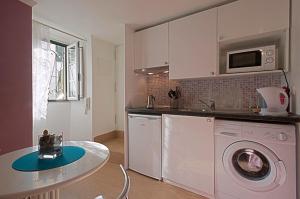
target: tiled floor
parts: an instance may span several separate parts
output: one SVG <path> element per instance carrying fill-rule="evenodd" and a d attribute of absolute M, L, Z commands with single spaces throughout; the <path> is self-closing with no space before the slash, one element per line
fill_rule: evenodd
<path fill-rule="evenodd" d="M 61 199 L 91 199 L 99 194 L 103 195 L 105 199 L 115 199 L 120 191 L 122 190 L 123 182 L 123 177 L 120 169 L 118 163 L 123 160 L 119 158 L 119 154 L 123 154 L 123 138 L 118 138 L 104 143 L 111 151 L 111 159 L 106 165 L 93 175 L 82 181 L 66 187 L 61 190 Z M 132 171 L 128 171 L 131 180 L 131 184 L 129 196 L 130 199 L 207 199 L 205 198 L 166 183 L 155 180 L 144 176 Z"/>
<path fill-rule="evenodd" d="M 104 144 L 110 149 L 110 157 L 109 162 L 117 164 L 123 164 L 124 162 L 124 139 L 120 137 L 118 137 L 105 142 Z"/>
<path fill-rule="evenodd" d="M 102 144 L 104 144 L 111 150 L 109 151 L 116 152 L 124 154 L 124 139 L 122 137 L 118 137 L 107 141 L 104 143 Z"/>

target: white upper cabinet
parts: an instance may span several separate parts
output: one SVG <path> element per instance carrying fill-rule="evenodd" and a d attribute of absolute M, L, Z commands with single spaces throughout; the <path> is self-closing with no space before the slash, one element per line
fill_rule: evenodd
<path fill-rule="evenodd" d="M 274 31 L 287 29 L 289 26 L 289 0 L 241 0 L 222 6 L 218 8 L 218 23 L 219 39 L 220 41 L 225 40 L 245 37 Z"/>
<path fill-rule="evenodd" d="M 194 78 L 214 76 L 216 72 L 217 66 L 217 9 L 215 8 L 195 14 L 173 21 L 169 23 L 169 68 L 170 72 L 169 75 L 170 79 L 177 79 Z"/>
<path fill-rule="evenodd" d="M 135 67 L 136 69 L 156 67 L 164 66 L 168 65 L 168 23 L 167 23 L 160 25 L 147 29 L 140 31 L 135 33 L 134 37 L 135 53 Z"/>

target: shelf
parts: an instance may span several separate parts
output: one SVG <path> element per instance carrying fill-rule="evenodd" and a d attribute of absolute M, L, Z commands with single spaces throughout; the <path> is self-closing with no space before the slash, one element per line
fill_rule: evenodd
<path fill-rule="evenodd" d="M 278 73 L 282 73 L 282 70 L 274 70 L 270 71 L 261 71 L 253 72 L 237 73 L 229 73 L 216 75 L 215 77 L 226 77 L 241 76 L 253 75 L 264 74 Z"/>
<path fill-rule="evenodd" d="M 277 30 L 270 32 L 262 33 L 255 35 L 251 35 L 243 37 L 237 38 L 230 38 L 219 40 L 218 47 L 219 45 L 219 54 L 218 58 L 219 66 L 218 70 L 221 75 L 232 76 L 232 74 L 225 74 L 226 70 L 227 58 L 227 52 L 238 50 L 253 48 L 271 45 L 276 45 L 277 57 L 276 65 L 280 66 L 282 67 L 276 67 L 280 69 L 283 68 L 287 73 L 289 70 L 289 33 L 289 29 L 280 29 L 282 30 Z M 269 73 L 270 71 L 264 72 L 262 73 Z M 250 73 L 250 74 L 255 74 L 258 72 Z"/>
<path fill-rule="evenodd" d="M 271 32 L 267 32 L 254 35 L 249 35 L 241 37 L 235 38 L 229 38 L 219 39 L 218 43 L 219 42 L 221 46 L 234 45 L 234 44 L 245 43 L 249 42 L 250 43 L 257 41 L 259 42 L 263 41 L 266 42 L 270 41 L 279 40 L 284 36 L 289 33 L 288 29 L 279 29 L 281 30 L 276 30 Z"/>
<path fill-rule="evenodd" d="M 253 72 L 237 73 L 223 74 L 219 74 L 212 76 L 206 77 L 190 78 L 174 79 L 171 80 L 191 80 L 206 79 L 223 78 L 230 77 L 243 76 L 258 75 L 263 74 L 267 74 L 282 73 L 282 70 L 274 70 L 270 71 L 261 71 Z"/>

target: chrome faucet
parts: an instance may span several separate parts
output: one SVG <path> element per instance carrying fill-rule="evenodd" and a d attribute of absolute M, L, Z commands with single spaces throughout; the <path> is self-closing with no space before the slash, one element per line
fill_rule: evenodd
<path fill-rule="evenodd" d="M 216 107 L 215 109 L 215 101 L 214 100 L 210 100 L 210 107 L 211 111 L 215 111 Z"/>
<path fill-rule="evenodd" d="M 204 101 L 200 99 L 198 100 L 205 105 L 205 106 L 209 108 L 210 111 L 215 111 L 215 101 L 213 100 L 209 100 L 210 104 L 209 106 L 205 101 Z"/>
<path fill-rule="evenodd" d="M 147 100 L 147 104 L 146 108 L 149 109 L 153 109 L 154 108 L 154 104 L 155 98 L 153 95 L 148 95 Z"/>

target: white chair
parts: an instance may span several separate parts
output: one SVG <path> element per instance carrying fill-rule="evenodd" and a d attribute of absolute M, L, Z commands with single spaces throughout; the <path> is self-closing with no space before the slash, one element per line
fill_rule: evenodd
<path fill-rule="evenodd" d="M 120 167 L 124 176 L 124 185 L 122 191 L 116 199 L 128 199 L 128 195 L 130 187 L 130 179 L 127 173 L 122 165 L 120 165 Z M 105 198 L 101 195 L 100 195 L 95 198 L 96 199 L 103 199 Z"/>

